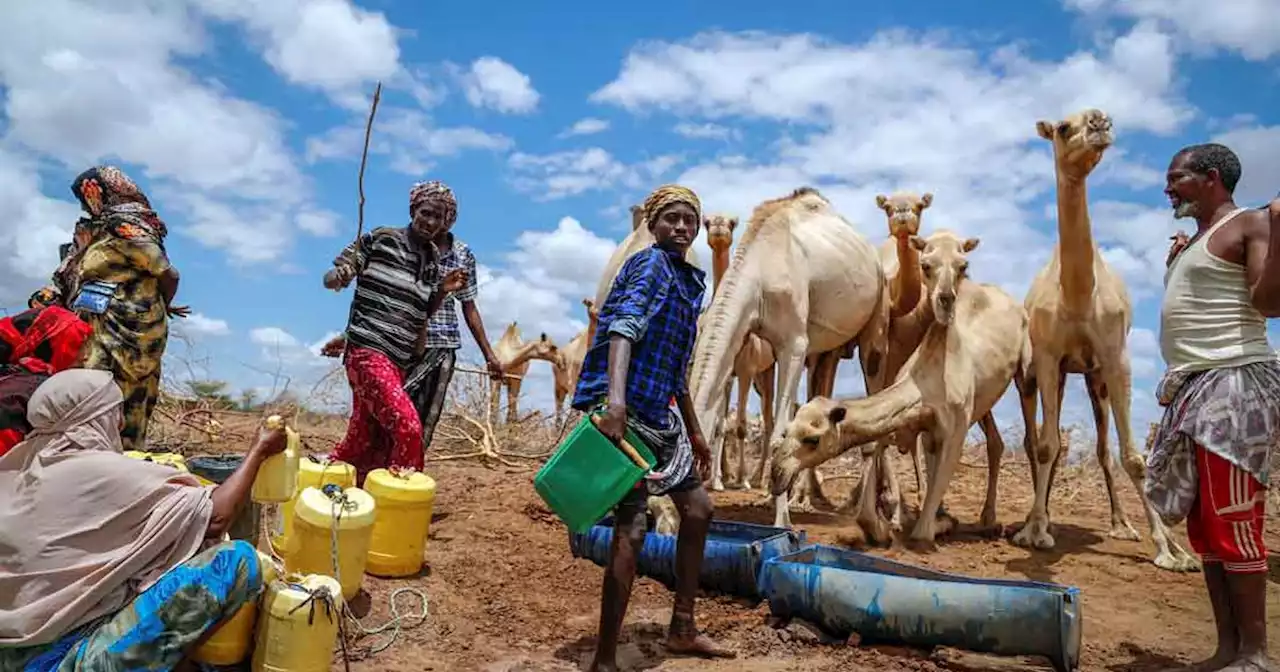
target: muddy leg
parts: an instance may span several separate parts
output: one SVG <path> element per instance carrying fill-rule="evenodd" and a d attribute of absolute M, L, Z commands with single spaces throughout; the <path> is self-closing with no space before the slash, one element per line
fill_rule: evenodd
<path fill-rule="evenodd" d="M 697 632 L 694 609 L 706 541 L 713 510 L 713 505 L 705 489 L 700 485 L 692 490 L 670 494 L 680 512 L 681 521 L 676 551 L 676 591 L 672 616 L 666 646 L 671 652 L 699 656 L 733 658 L 736 654 Z"/>
<path fill-rule="evenodd" d="M 604 575 L 601 610 L 596 654 L 589 670 L 593 672 L 613 672 L 617 670 L 616 656 L 618 640 L 630 597 L 636 571 L 638 554 L 643 545 L 647 524 L 644 500 L 636 501 L 624 501 L 617 509 L 609 562 Z"/>
<path fill-rule="evenodd" d="M 1109 431 L 1107 410 L 1104 403 L 1109 405 L 1108 390 L 1099 373 L 1086 373 L 1085 380 L 1095 421 L 1096 439 L 1096 457 L 1103 474 L 1110 505 L 1111 527 L 1109 534 L 1112 538 L 1135 541 L 1140 540 L 1140 536 L 1127 519 L 1117 493 L 1113 471 L 1113 462 L 1107 442 Z"/>

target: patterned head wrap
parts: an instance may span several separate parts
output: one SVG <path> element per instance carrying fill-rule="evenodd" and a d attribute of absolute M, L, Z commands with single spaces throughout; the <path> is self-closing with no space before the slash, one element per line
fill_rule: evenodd
<path fill-rule="evenodd" d="M 117 167 L 108 165 L 92 167 L 78 175 L 70 188 L 92 220 L 103 223 L 106 230 L 121 238 L 134 239 L 149 238 L 160 243 L 167 234 L 167 228 L 152 209 L 148 199 L 135 182 Z"/>
<path fill-rule="evenodd" d="M 457 202 L 451 189 L 441 181 L 427 181 L 414 184 L 410 191 L 410 213 L 423 202 L 432 201 L 441 206 L 446 226 L 452 226 L 456 220 L 457 210 Z"/>
<path fill-rule="evenodd" d="M 657 188 L 646 198 L 642 206 L 642 221 L 644 226 L 649 227 L 664 209 L 676 203 L 684 203 L 693 209 L 698 222 L 701 223 L 701 211 L 700 200 L 693 191 L 680 185 L 668 184 Z"/>

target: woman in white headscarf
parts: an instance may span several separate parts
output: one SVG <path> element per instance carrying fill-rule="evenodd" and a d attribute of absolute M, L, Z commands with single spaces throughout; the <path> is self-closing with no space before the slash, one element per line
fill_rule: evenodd
<path fill-rule="evenodd" d="M 239 469 L 221 486 L 201 486 L 194 476 L 163 465 L 130 459 L 121 453 L 122 395 L 109 371 L 70 368 L 51 377 L 32 393 L 27 414 L 32 428 L 26 439 L 0 458 L 0 604 L 0 669 L 32 672 L 131 669 L 170 670 L 218 623 L 261 592 L 262 572 L 256 551 L 246 542 L 218 542 L 244 502 L 263 459 L 284 449 L 283 431 L 262 431 Z"/>

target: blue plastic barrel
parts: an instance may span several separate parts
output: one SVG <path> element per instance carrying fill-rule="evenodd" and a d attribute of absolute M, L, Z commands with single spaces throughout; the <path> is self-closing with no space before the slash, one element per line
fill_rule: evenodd
<path fill-rule="evenodd" d="M 245 455 L 235 455 L 209 455 L 193 457 L 188 460 L 188 470 L 217 484 L 222 484 L 239 468 Z M 233 540 L 243 540 L 257 546 L 260 533 L 261 506 L 250 499 L 241 505 L 239 512 L 228 528 L 228 535 Z"/>
<path fill-rule="evenodd" d="M 759 592 L 768 602 L 775 616 L 802 618 L 843 639 L 856 631 L 865 643 L 890 643 L 922 648 L 945 646 L 1004 655 L 1035 655 L 1047 657 L 1059 671 L 1068 672 L 1078 666 L 1081 641 L 1081 608 L 1078 588 L 1032 581 L 974 578 L 927 569 L 841 548 L 817 545 L 766 560 L 759 574 Z"/>
<path fill-rule="evenodd" d="M 700 576 L 700 585 L 703 589 L 746 598 L 758 598 L 757 586 L 760 569 L 765 560 L 798 550 L 805 544 L 805 532 L 740 522 L 713 520 L 710 525 Z M 637 574 L 657 580 L 672 589 L 675 584 L 675 552 L 677 536 L 655 534 L 651 529 L 646 537 L 637 562 Z M 599 566 L 607 565 L 613 534 L 613 519 L 610 515 L 582 534 L 570 533 L 570 547 L 574 557 L 589 559 Z"/>

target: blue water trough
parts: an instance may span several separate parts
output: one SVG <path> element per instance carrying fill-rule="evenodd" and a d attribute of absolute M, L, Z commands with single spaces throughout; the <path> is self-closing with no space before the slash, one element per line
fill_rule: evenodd
<path fill-rule="evenodd" d="M 927 649 L 942 646 L 1003 655 L 1033 655 L 1047 657 L 1058 671 L 1069 672 L 1078 666 L 1081 641 L 1081 606 L 1078 588 L 1032 581 L 974 578 L 927 569 L 841 548 L 813 544 L 800 550 L 766 560 L 759 573 L 758 593 L 768 601 L 773 615 L 805 619 L 841 639 L 857 632 L 864 643 L 892 643 Z"/>
<path fill-rule="evenodd" d="M 733 521 L 713 520 L 710 526 L 700 577 L 700 586 L 705 590 L 747 598 L 758 598 L 759 573 L 764 562 L 772 558 L 799 550 L 805 544 L 805 532 Z M 674 588 L 676 536 L 656 534 L 651 528 L 646 537 L 637 562 L 637 574 L 657 580 L 670 588 Z M 570 533 L 570 547 L 574 557 L 588 559 L 600 566 L 607 565 L 613 534 L 613 519 L 610 515 L 582 534 Z"/>

